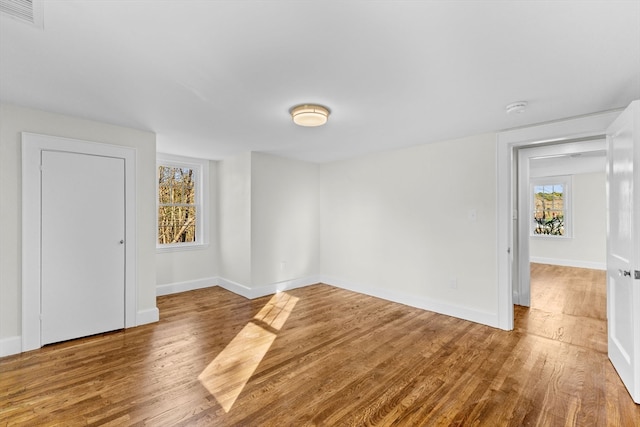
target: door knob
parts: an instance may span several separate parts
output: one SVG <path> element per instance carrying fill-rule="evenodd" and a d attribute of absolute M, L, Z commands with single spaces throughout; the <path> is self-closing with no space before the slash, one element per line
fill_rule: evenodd
<path fill-rule="evenodd" d="M 625 277 L 627 276 L 631 277 L 631 271 L 627 271 L 620 269 L 618 271 L 619 276 Z"/>
<path fill-rule="evenodd" d="M 119 242 L 120 244 L 124 244 L 124 240 L 121 239 Z"/>

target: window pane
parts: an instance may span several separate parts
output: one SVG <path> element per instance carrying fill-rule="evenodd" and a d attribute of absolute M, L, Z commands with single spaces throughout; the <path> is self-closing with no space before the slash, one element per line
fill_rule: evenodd
<path fill-rule="evenodd" d="M 163 185 L 159 185 L 158 190 L 158 195 L 159 199 L 158 200 L 160 204 L 166 204 L 171 202 L 170 191 L 171 191 L 169 186 Z"/>
<path fill-rule="evenodd" d="M 159 166 L 158 168 L 159 172 L 158 177 L 159 175 L 159 184 L 165 184 L 168 182 L 171 175 L 171 168 L 164 166 Z"/>
<path fill-rule="evenodd" d="M 195 192 L 194 171 L 188 168 L 174 168 L 163 166 L 159 166 L 159 203 L 164 204 L 170 203 L 181 204 L 196 204 Z"/>
<path fill-rule="evenodd" d="M 196 207 L 172 206 L 164 206 L 159 208 L 158 219 L 158 244 L 165 244 L 191 242 L 195 242 Z"/>
<path fill-rule="evenodd" d="M 174 186 L 171 191 L 171 202 L 177 204 L 195 204 L 195 189 L 193 183 L 189 184 L 182 184 Z"/>
<path fill-rule="evenodd" d="M 175 168 L 174 171 L 174 179 L 176 184 L 181 184 L 191 182 L 191 181 L 193 177 L 193 170 L 188 168 Z"/>
<path fill-rule="evenodd" d="M 544 235 L 556 235 L 561 236 L 565 234 L 564 223 L 564 184 L 552 184 L 550 185 L 538 185 L 534 186 L 533 221 L 533 234 Z"/>
<path fill-rule="evenodd" d="M 158 198 L 159 203 L 163 204 L 170 203 L 170 186 L 171 168 L 163 166 L 158 166 Z"/>

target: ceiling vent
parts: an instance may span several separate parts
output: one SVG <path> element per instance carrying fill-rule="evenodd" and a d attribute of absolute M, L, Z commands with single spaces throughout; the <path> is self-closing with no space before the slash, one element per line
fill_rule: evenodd
<path fill-rule="evenodd" d="M 33 25 L 39 28 L 43 28 L 43 0 L 0 0 L 0 12 L 5 16 L 9 16 L 13 18 Z"/>

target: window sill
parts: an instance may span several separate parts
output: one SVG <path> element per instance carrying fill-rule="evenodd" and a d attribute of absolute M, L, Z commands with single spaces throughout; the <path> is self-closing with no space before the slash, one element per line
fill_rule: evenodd
<path fill-rule="evenodd" d="M 156 246 L 156 253 L 167 253 L 185 251 L 202 250 L 209 249 L 209 243 L 204 243 L 202 244 L 174 244 L 170 245 L 170 244 L 160 246 Z"/>
<path fill-rule="evenodd" d="M 572 237 L 570 236 L 551 235 L 547 234 L 548 235 L 542 234 L 534 234 L 529 236 L 531 237 L 529 238 L 540 239 L 556 239 L 563 240 L 572 239 Z"/>

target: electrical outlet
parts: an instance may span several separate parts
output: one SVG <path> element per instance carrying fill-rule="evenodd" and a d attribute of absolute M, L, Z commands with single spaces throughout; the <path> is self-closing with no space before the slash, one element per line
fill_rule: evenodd
<path fill-rule="evenodd" d="M 286 261 L 281 261 L 280 265 L 280 269 L 282 272 L 285 271 L 286 267 Z"/>
<path fill-rule="evenodd" d="M 458 285 L 457 278 L 451 278 L 449 282 L 449 288 L 452 289 L 457 289 L 458 287 Z"/>

